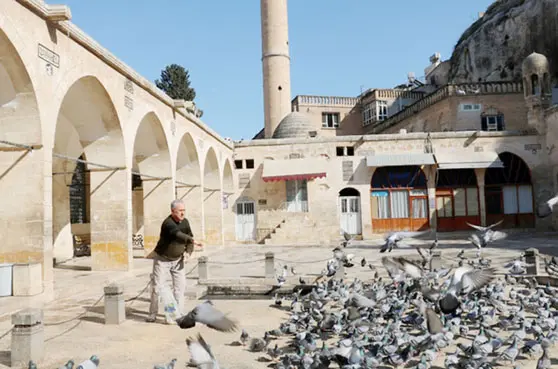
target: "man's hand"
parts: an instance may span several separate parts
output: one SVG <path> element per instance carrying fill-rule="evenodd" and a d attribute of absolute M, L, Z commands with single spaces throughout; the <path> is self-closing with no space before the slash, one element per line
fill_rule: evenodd
<path fill-rule="evenodd" d="M 202 247 L 203 247 L 203 244 L 199 242 L 193 241 L 195 242 L 193 242 L 195 246 Z"/>

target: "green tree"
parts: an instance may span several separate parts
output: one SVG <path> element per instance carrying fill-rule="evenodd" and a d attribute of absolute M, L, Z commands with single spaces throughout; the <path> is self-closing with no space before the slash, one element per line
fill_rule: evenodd
<path fill-rule="evenodd" d="M 196 94 L 194 88 L 190 87 L 189 72 L 182 66 L 175 64 L 171 64 L 161 71 L 161 79 L 154 81 L 157 87 L 167 93 L 172 99 L 182 99 L 188 101 L 194 101 Z"/>

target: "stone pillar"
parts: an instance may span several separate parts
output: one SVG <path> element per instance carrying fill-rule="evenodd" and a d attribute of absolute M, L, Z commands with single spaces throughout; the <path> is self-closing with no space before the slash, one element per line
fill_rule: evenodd
<path fill-rule="evenodd" d="M 29 361 L 39 362 L 43 360 L 44 356 L 44 338 L 43 315 L 43 311 L 39 309 L 24 309 L 12 315 L 12 323 L 13 325 L 11 347 L 11 367 L 27 367 Z"/>
<path fill-rule="evenodd" d="M 479 210 L 480 222 L 483 227 L 487 225 L 486 211 L 485 188 L 485 178 L 486 168 L 475 168 L 475 171 L 478 189 L 479 203 Z"/>
<path fill-rule="evenodd" d="M 205 242 L 209 245 L 222 245 L 222 229 L 223 231 L 222 222 L 222 205 L 221 190 L 207 189 L 204 192 L 204 201 L 203 205 L 204 209 L 204 214 Z"/>
<path fill-rule="evenodd" d="M 116 284 L 111 284 L 111 285 L 104 287 L 104 308 L 105 324 L 114 324 L 118 325 L 126 320 L 125 303 L 123 292 L 123 288 Z"/>
<path fill-rule="evenodd" d="M 265 278 L 268 279 L 274 279 L 276 278 L 275 267 L 274 253 L 272 252 L 267 252 L 265 255 Z"/>
<path fill-rule="evenodd" d="M 126 170 L 109 170 L 95 171 L 91 170 L 90 175 L 90 197 L 91 211 L 90 215 L 92 270 L 115 271 L 127 271 L 133 268 L 133 254 L 131 238 L 131 219 L 129 219 L 129 203 L 131 203 L 131 181 Z"/>
<path fill-rule="evenodd" d="M 345 268 L 343 263 L 341 262 L 339 262 L 339 266 L 335 274 L 335 278 L 344 278 L 345 276 Z"/>
<path fill-rule="evenodd" d="M 437 225 L 436 202 L 436 177 L 437 169 L 435 165 L 431 165 L 424 169 L 427 181 L 428 208 L 428 212 L 430 223 L 430 228 L 433 232 L 437 230 Z"/>
<path fill-rule="evenodd" d="M 203 215 L 201 211 L 202 207 L 202 190 L 201 186 L 190 187 L 186 187 L 179 184 L 176 189 L 176 198 L 182 200 L 185 204 L 185 213 L 190 225 L 196 241 L 203 241 L 203 232 L 202 227 Z"/>
<path fill-rule="evenodd" d="M 145 255 L 147 255 L 154 249 L 159 238 L 161 225 L 165 218 L 170 215 L 170 204 L 174 198 L 174 189 L 172 180 L 159 180 L 144 178 L 143 183 L 144 209 L 144 243 Z"/>
<path fill-rule="evenodd" d="M 224 246 L 230 245 L 236 241 L 236 219 L 234 210 L 234 203 L 230 201 L 233 197 L 232 194 L 223 193 L 226 208 L 223 209 L 223 230 Z M 255 203 L 255 210 L 257 213 L 257 203 Z"/>
<path fill-rule="evenodd" d="M 53 228 L 52 232 L 53 242 L 53 257 L 57 263 L 72 259 L 74 254 L 72 233 L 70 217 L 70 211 L 69 186 L 72 180 L 72 175 L 63 173 L 72 173 L 75 168 L 75 164 L 68 161 L 65 163 L 60 159 L 55 158 L 53 166 L 50 170 L 56 174 L 51 175 L 52 181 L 52 192 L 51 196 L 52 212 L 52 224 Z"/>
<path fill-rule="evenodd" d="M 11 263 L 43 262 L 43 239 L 44 229 L 43 186 L 44 182 L 41 151 L 0 151 L 0 192 L 2 196 L 0 208 L 0 232 L 3 236 L 0 245 L 0 263 L 6 262 Z M 6 139 L 4 133 L 10 134 L 9 117 L 4 120 L 0 111 L 0 119 L 2 128 L 0 138 Z M 20 130 L 31 117 L 21 117 L 17 124 Z M 13 138 L 19 142 L 28 142 L 34 137 L 24 137 L 23 134 L 21 138 Z"/>
<path fill-rule="evenodd" d="M 548 160 L 544 160 L 543 164 L 537 165 L 536 167 L 531 169 L 531 181 L 533 189 L 534 207 L 534 212 L 536 215 L 536 210 L 539 204 L 555 196 L 552 174 L 552 171 L 548 165 L 547 166 Z M 540 218 L 536 217 L 535 223 L 536 225 L 536 229 L 542 231 L 553 231 L 554 229 L 552 221 L 552 217 Z"/>
<path fill-rule="evenodd" d="M 531 264 L 532 266 L 527 265 L 527 274 L 530 275 L 539 275 L 541 274 L 540 265 L 540 259 L 539 250 L 535 248 L 529 248 L 524 252 L 525 256 L 525 260 L 526 264 Z"/>
<path fill-rule="evenodd" d="M 205 281 L 209 280 L 208 260 L 207 256 L 202 256 L 198 258 L 198 278 L 199 282 Z"/>
<path fill-rule="evenodd" d="M 431 271 L 438 270 L 442 267 L 442 261 L 441 254 L 442 254 L 441 250 L 433 250 L 432 253 L 430 263 L 430 269 Z"/>

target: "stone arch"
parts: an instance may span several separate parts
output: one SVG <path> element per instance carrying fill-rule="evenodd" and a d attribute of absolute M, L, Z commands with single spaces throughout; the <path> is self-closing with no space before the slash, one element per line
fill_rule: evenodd
<path fill-rule="evenodd" d="M 172 165 L 167 137 L 160 119 L 154 112 L 149 112 L 143 116 L 137 128 L 134 140 L 132 163 L 132 183 L 134 187 L 132 200 L 133 218 L 133 227 L 132 232 L 135 238 L 143 237 L 143 247 L 146 254 L 150 253 L 154 248 L 158 240 L 161 223 L 170 213 L 170 203 L 176 194 L 173 185 Z"/>
<path fill-rule="evenodd" d="M 175 197 L 184 201 L 186 209 L 186 216 L 193 232 L 194 236 L 199 236 L 202 232 L 202 224 L 203 220 L 201 210 L 202 206 L 201 167 L 197 148 L 194 140 L 190 133 L 186 132 L 179 141 L 176 159 L 176 170 Z"/>
<path fill-rule="evenodd" d="M 74 257 L 74 246 L 90 248 L 92 259 L 92 268 L 96 270 L 127 270 L 132 262 L 128 247 L 127 210 L 127 195 L 124 141 L 120 122 L 112 100 L 102 83 L 94 76 L 87 75 L 76 80 L 66 92 L 59 107 L 54 135 L 53 156 L 53 231 L 54 247 L 53 252 L 56 262 Z M 88 205 L 75 199 L 75 192 L 83 191 L 89 205 L 90 219 L 85 219 L 84 223 L 72 224 L 70 212 Z M 72 198 L 69 191 L 78 161 L 82 165 L 78 168 L 88 173 L 89 183 L 82 183 L 72 189 Z"/>
<path fill-rule="evenodd" d="M 209 147 L 206 153 L 204 162 L 203 171 L 204 194 L 203 198 L 204 218 L 204 230 L 205 242 L 212 244 L 221 244 L 223 235 L 222 230 L 222 203 L 221 182 L 219 165 L 216 153 L 213 147 Z"/>
<path fill-rule="evenodd" d="M 36 148 L 43 143 L 41 124 L 35 88 L 27 69 L 17 48 L 4 31 L 0 28 L 0 140 L 5 142 L 0 143 L 0 191 L 4 194 L 0 208 L 0 229 L 4 230 L 4 234 L 11 233 L 10 237 L 5 237 L 0 245 L 0 262 L 25 262 L 34 261 L 43 262 L 44 258 L 43 240 L 44 234 L 43 216 L 44 212 L 44 192 L 43 161 L 42 152 L 34 153 L 27 147 L 17 147 L 16 144 L 30 145 Z M 43 266 L 43 271 L 53 264 L 50 259 Z"/>
<path fill-rule="evenodd" d="M 529 228 L 534 227 L 535 223 L 533 191 L 531 170 L 527 164 L 520 156 L 509 151 L 505 151 L 498 154 L 499 157 L 503 164 L 503 168 L 487 168 L 485 174 L 485 187 L 486 217 L 488 225 L 504 220 L 501 227 L 508 228 Z"/>

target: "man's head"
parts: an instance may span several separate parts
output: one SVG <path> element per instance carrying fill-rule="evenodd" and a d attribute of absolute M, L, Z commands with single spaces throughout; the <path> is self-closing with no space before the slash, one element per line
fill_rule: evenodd
<path fill-rule="evenodd" d="M 175 221 L 181 221 L 184 219 L 185 215 L 185 206 L 182 200 L 173 200 L 171 203 L 171 215 Z"/>

